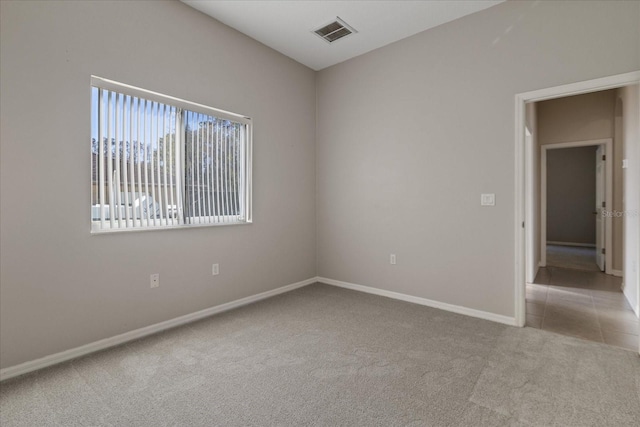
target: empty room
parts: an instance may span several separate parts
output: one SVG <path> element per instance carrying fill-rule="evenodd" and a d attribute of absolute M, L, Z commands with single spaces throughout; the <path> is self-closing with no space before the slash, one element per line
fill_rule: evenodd
<path fill-rule="evenodd" d="M 640 424 L 640 346 L 638 330 L 640 272 L 640 1 L 216 1 L 200 0 L 58 1 L 0 0 L 0 426 L 269 426 L 273 425 L 418 426 L 636 426 Z"/>

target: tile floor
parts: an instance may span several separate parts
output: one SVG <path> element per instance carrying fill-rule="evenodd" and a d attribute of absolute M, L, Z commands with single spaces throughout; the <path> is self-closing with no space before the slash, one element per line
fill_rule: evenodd
<path fill-rule="evenodd" d="M 527 284 L 526 293 L 526 325 L 532 327 L 593 341 L 601 342 L 631 350 L 638 351 L 640 323 L 620 290 L 621 278 L 616 277 L 597 272 L 557 267 L 540 268 L 533 284 Z"/>

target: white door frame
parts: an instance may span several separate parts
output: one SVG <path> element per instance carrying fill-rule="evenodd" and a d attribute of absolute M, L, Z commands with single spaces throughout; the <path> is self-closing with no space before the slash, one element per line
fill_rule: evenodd
<path fill-rule="evenodd" d="M 526 191 L 525 183 L 534 178 L 534 171 L 528 171 L 525 167 L 526 156 L 525 151 L 525 103 L 542 101 L 556 98 L 609 89 L 640 83 L 640 71 L 633 72 L 543 89 L 522 93 L 515 95 L 515 213 L 514 221 L 515 241 L 514 255 L 515 259 L 514 306 L 516 325 L 522 327 L 525 323 L 525 310 L 526 256 L 534 256 L 526 253 L 526 233 L 525 226 L 531 228 L 534 224 L 525 224 L 526 206 L 533 201 L 533 194 Z"/>
<path fill-rule="evenodd" d="M 527 129 L 525 124 L 525 155 L 526 163 L 525 170 L 532 170 L 536 167 L 537 147 L 531 133 L 532 129 Z M 539 270 L 540 264 L 539 259 L 537 266 L 535 257 L 526 257 L 525 273 L 526 277 L 526 283 L 533 283 Z M 536 244 L 535 227 L 525 227 L 527 247 L 525 253 L 534 253 Z M 535 219 L 535 203 L 529 203 L 526 208 L 525 223 L 532 223 Z M 534 194 L 535 188 L 533 179 L 526 182 L 526 193 Z M 537 119 L 533 126 L 537 128 Z M 537 136 L 537 130 L 533 130 Z"/>
<path fill-rule="evenodd" d="M 546 264 L 547 232 L 547 155 L 548 150 L 565 148 L 575 148 L 579 147 L 604 145 L 606 158 L 605 165 L 605 197 L 606 209 L 612 210 L 613 202 L 613 141 L 611 138 L 603 139 L 547 144 L 541 146 L 540 207 L 540 245 L 541 249 L 540 258 L 540 266 L 545 268 Z M 605 218 L 605 270 L 606 274 L 612 274 L 612 217 L 608 215 Z"/>

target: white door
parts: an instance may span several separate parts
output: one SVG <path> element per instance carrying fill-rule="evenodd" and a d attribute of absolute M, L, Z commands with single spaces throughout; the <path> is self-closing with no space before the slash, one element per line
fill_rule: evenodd
<path fill-rule="evenodd" d="M 605 256 L 604 252 L 605 244 L 605 226 L 606 222 L 603 213 L 608 207 L 603 206 L 606 199 L 605 196 L 605 163 L 604 156 L 605 150 L 603 145 L 599 145 L 596 151 L 596 195 L 595 200 L 596 204 L 594 212 L 596 216 L 596 263 L 601 271 L 605 271 Z"/>

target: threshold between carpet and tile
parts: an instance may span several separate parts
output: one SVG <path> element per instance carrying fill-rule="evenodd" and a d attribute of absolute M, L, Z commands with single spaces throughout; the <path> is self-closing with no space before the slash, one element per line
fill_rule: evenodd
<path fill-rule="evenodd" d="M 518 425 L 635 426 L 640 418 L 640 358 L 633 352 L 530 328 L 517 328 L 423 306 L 321 284 L 314 284 L 215 316 L 0 383 L 0 426 L 74 425 L 422 425 Z"/>

